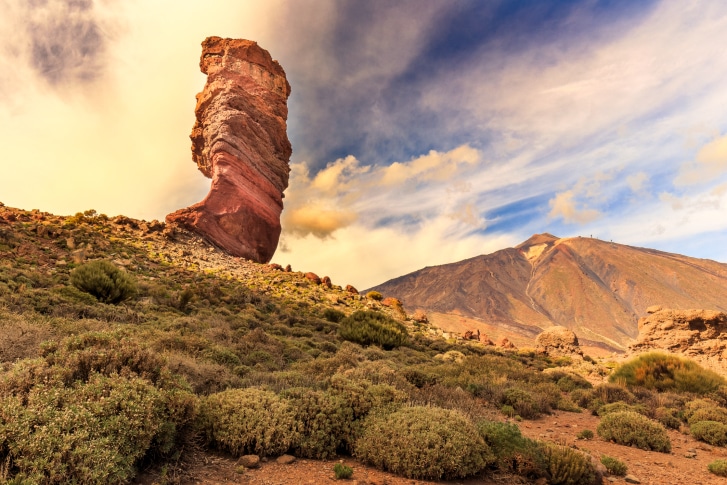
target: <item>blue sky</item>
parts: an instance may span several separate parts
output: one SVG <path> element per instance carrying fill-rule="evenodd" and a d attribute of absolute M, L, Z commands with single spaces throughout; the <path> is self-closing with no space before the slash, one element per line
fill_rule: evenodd
<path fill-rule="evenodd" d="M 199 43 L 208 35 L 254 39 L 283 65 L 292 88 L 288 126 L 293 149 L 290 186 L 286 192 L 282 240 L 274 261 L 364 288 L 425 266 L 450 262 L 517 244 L 534 233 L 549 232 L 562 237 L 585 235 L 727 262 L 727 54 L 727 4 L 720 1 L 465 1 L 301 0 L 180 2 L 168 0 L 3 0 L 0 45 L 0 137 L 5 148 L 0 163 L 0 202 L 67 215 L 90 208 L 152 220 L 204 198 L 209 185 L 191 162 L 188 135 L 193 123 L 194 97 L 206 80 L 198 71 Z"/>

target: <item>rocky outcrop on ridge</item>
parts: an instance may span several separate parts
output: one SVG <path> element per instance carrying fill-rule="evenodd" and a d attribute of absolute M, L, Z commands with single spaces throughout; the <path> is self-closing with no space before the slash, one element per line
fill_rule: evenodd
<path fill-rule="evenodd" d="M 582 356 L 583 352 L 580 348 L 578 339 L 575 333 L 571 330 L 565 327 L 559 326 L 554 326 L 545 330 L 536 337 L 536 351 L 555 357 L 560 356 Z"/>
<path fill-rule="evenodd" d="M 638 321 L 639 334 L 636 342 L 629 347 L 635 352 L 654 350 L 660 350 L 682 355 L 692 359 L 718 372 L 727 373 L 727 313 L 709 310 L 685 310 L 663 309 L 658 307 L 649 309 L 651 313 Z"/>
<path fill-rule="evenodd" d="M 260 262 L 268 262 L 275 252 L 281 231 L 280 218 L 283 194 L 288 184 L 291 145 L 286 135 L 287 104 L 290 88 L 283 69 L 267 52 L 252 41 L 209 37 L 203 42 L 200 70 L 208 76 L 204 90 L 197 95 L 196 121 L 191 134 L 193 160 L 204 175 L 212 179 L 211 190 L 202 202 L 167 215 L 167 223 L 181 226 L 200 235 L 229 254 Z"/>

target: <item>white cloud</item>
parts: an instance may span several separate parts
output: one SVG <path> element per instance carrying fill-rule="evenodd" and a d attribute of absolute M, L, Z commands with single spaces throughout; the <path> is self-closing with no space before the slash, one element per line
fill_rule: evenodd
<path fill-rule="evenodd" d="M 567 224 L 585 224 L 594 221 L 603 215 L 596 210 L 588 208 L 579 203 L 575 199 L 575 194 L 573 190 L 568 190 L 557 194 L 548 202 L 551 209 L 547 216 L 554 218 L 562 218 Z"/>
<path fill-rule="evenodd" d="M 682 165 L 674 183 L 679 186 L 695 184 L 714 181 L 716 177 L 722 176 L 727 173 L 727 135 L 719 137 L 716 137 L 705 145 L 697 152 L 695 160 Z"/>

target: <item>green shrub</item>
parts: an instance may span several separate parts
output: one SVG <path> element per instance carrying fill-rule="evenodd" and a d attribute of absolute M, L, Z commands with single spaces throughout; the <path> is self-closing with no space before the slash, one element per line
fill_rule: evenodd
<path fill-rule="evenodd" d="M 117 304 L 132 297 L 136 294 L 137 290 L 136 284 L 132 277 L 112 264 L 110 261 L 99 260 L 84 264 L 74 269 L 71 273 L 71 283 L 77 288 L 82 291 L 92 295 L 98 300 L 104 303 Z"/>
<path fill-rule="evenodd" d="M 164 368 L 158 356 L 117 334 L 103 333 L 89 333 L 42 345 L 40 359 L 20 361 L 0 376 L 0 454 L 9 463 L 16 477 L 25 477 L 29 483 L 124 483 L 134 477 L 136 463 L 143 457 L 158 457 L 171 454 L 196 414 L 196 399 L 187 388 Z"/>
<path fill-rule="evenodd" d="M 727 425 L 716 421 L 698 421 L 691 424 L 690 431 L 693 437 L 698 440 L 717 446 L 722 446 L 727 445 Z"/>
<path fill-rule="evenodd" d="M 647 416 L 648 414 L 648 410 L 645 405 L 639 404 L 631 405 L 620 401 L 613 403 L 601 405 L 596 411 L 596 414 L 602 417 L 608 414 L 616 412 L 629 411 L 635 412 Z"/>
<path fill-rule="evenodd" d="M 618 476 L 625 476 L 627 472 L 628 468 L 625 463 L 613 457 L 606 455 L 602 455 L 600 462 L 605 466 L 608 473 Z"/>
<path fill-rule="evenodd" d="M 334 472 L 337 479 L 347 479 L 351 477 L 353 473 L 353 469 L 345 464 L 339 463 L 334 464 Z"/>
<path fill-rule="evenodd" d="M 540 409 L 537 404 L 531 393 L 518 388 L 509 388 L 503 394 L 503 404 L 511 406 L 517 414 L 526 419 L 530 419 L 538 417 L 541 414 Z"/>
<path fill-rule="evenodd" d="M 583 430 L 577 434 L 577 438 L 580 439 L 584 440 L 588 440 L 592 439 L 594 436 L 594 432 L 588 429 Z"/>
<path fill-rule="evenodd" d="M 517 425 L 509 423 L 485 420 L 477 422 L 477 430 L 494 455 L 494 463 L 496 468 L 504 472 L 509 472 L 532 477 L 539 477 L 545 474 L 545 468 L 546 464 L 542 457 L 539 444 L 535 441 L 525 437 L 521 433 Z"/>
<path fill-rule="evenodd" d="M 597 428 L 598 435 L 605 439 L 622 445 L 633 446 L 643 449 L 668 453 L 671 449 L 671 444 L 665 428 L 659 423 L 655 422 L 640 414 L 630 411 L 622 411 L 608 414 L 602 418 Z"/>
<path fill-rule="evenodd" d="M 373 414 L 365 421 L 362 435 L 356 442 L 355 453 L 358 458 L 367 463 L 382 469 L 411 478 L 420 479 L 448 479 L 461 478 L 478 473 L 493 459 L 491 452 L 472 424 L 464 415 L 457 411 L 431 407 L 414 406 L 403 408 L 391 414 L 377 413 Z"/>
<path fill-rule="evenodd" d="M 590 389 L 593 387 L 591 383 L 581 376 L 574 374 L 566 374 L 556 380 L 556 384 L 561 390 L 565 392 L 569 392 L 573 391 L 577 389 Z M 558 373 L 557 375 L 559 376 L 562 374 Z"/>
<path fill-rule="evenodd" d="M 329 322 L 338 323 L 346 316 L 344 312 L 331 308 L 326 308 L 323 313 L 323 318 L 329 321 Z"/>
<path fill-rule="evenodd" d="M 679 411 L 675 409 L 667 407 L 660 406 L 655 409 L 654 414 L 654 418 L 666 427 L 672 429 L 678 429 L 681 427 L 682 421 L 679 416 Z"/>
<path fill-rule="evenodd" d="M 405 344 L 408 339 L 408 333 L 404 325 L 381 313 L 373 311 L 357 311 L 342 320 L 338 330 L 339 335 L 342 339 L 354 342 L 365 346 L 374 344 L 388 350 Z"/>
<path fill-rule="evenodd" d="M 672 390 L 680 392 L 690 392 L 703 395 L 717 390 L 720 386 L 725 384 L 725 379 L 713 372 L 701 367 L 693 361 L 678 356 L 654 352 L 640 355 L 623 364 L 613 372 L 609 379 L 612 382 L 624 382 L 629 386 L 640 386 L 650 389 L 655 389 L 662 392 Z"/>
<path fill-rule="evenodd" d="M 546 469 L 546 475 L 551 485 L 593 485 L 596 481 L 596 472 L 590 460 L 582 453 L 569 447 L 547 443 L 541 447 L 547 464 Z"/>
<path fill-rule="evenodd" d="M 688 423 L 690 426 L 694 423 L 702 421 L 716 421 L 727 425 L 727 409 L 714 406 L 702 407 L 697 409 L 691 413 L 688 419 Z"/>
<path fill-rule="evenodd" d="M 247 389 L 233 389 L 210 395 L 203 399 L 200 406 L 198 422 L 199 428 L 205 435 L 209 444 L 237 456 L 247 454 L 276 455 L 285 453 L 296 440 L 295 425 L 292 410 L 287 402 L 283 401 L 273 392 L 252 388 Z"/>
<path fill-rule="evenodd" d="M 717 459 L 708 464 L 708 470 L 712 473 L 719 476 L 723 477 L 727 477 L 727 460 L 723 459 Z"/>
<path fill-rule="evenodd" d="M 366 294 L 366 298 L 369 299 L 377 301 L 381 301 L 383 299 L 383 295 L 380 292 L 376 291 L 370 291 Z"/>

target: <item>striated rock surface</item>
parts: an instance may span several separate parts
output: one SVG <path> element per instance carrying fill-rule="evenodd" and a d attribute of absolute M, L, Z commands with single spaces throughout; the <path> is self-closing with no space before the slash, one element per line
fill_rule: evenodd
<path fill-rule="evenodd" d="M 177 224 L 202 236 L 230 254 L 259 262 L 267 262 L 272 258 L 279 240 L 283 192 L 288 184 L 291 146 L 286 133 L 287 104 L 290 88 L 283 69 L 267 52 L 252 41 L 209 37 L 202 44 L 201 69 L 208 77 L 203 91 L 197 95 L 196 121 L 191 134 L 193 159 L 201 172 L 212 180 L 209 194 L 201 202 L 168 215 L 165 220 L 172 225 Z"/>
<path fill-rule="evenodd" d="M 718 311 L 697 309 L 693 310 L 660 309 L 640 319 L 638 323 L 639 334 L 636 342 L 630 346 L 632 351 L 637 352 L 659 350 L 681 355 L 690 358 L 711 369 L 727 375 L 727 313 Z"/>
<path fill-rule="evenodd" d="M 547 329 L 537 336 L 536 341 L 536 350 L 551 356 L 564 356 L 583 355 L 577 336 L 573 331 L 565 327 L 559 326 L 554 326 Z"/>

